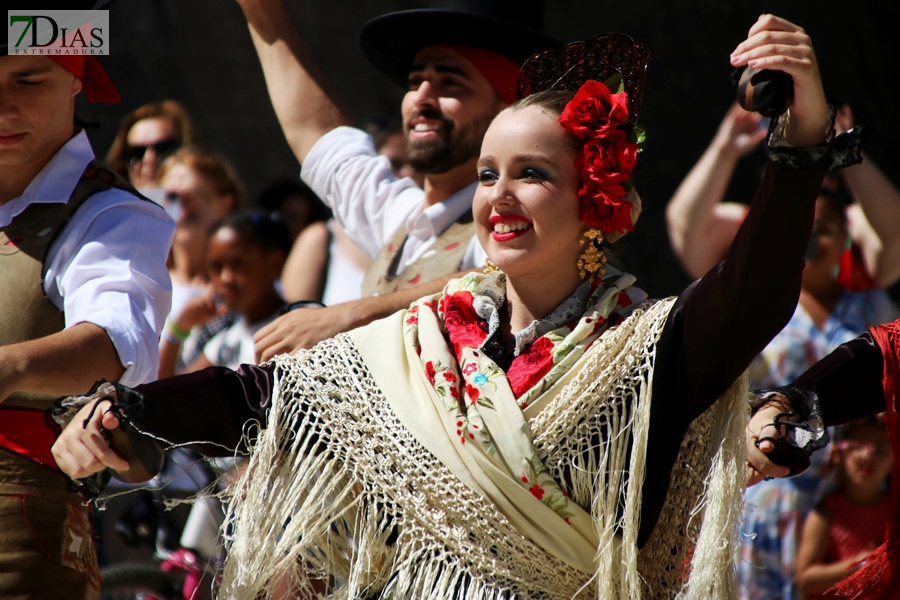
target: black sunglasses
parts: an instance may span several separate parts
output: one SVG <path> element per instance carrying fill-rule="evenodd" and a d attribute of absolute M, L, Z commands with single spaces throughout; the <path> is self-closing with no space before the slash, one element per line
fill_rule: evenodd
<path fill-rule="evenodd" d="M 180 139 L 166 139 L 147 145 L 127 145 L 125 151 L 125 156 L 132 167 L 142 160 L 147 150 L 151 147 L 159 158 L 163 158 L 171 154 L 180 148 L 182 143 Z"/>

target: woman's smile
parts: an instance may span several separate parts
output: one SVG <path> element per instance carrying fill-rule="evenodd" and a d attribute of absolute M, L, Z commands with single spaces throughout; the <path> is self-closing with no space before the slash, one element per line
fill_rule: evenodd
<path fill-rule="evenodd" d="M 495 241 L 502 242 L 508 241 L 521 236 L 532 230 L 533 226 L 530 220 L 520 215 L 492 215 L 489 221 L 493 228 L 492 232 L 492 236 Z"/>

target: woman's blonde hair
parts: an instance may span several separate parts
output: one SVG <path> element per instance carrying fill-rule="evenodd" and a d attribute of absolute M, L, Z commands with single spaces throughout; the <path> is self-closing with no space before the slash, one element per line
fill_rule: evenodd
<path fill-rule="evenodd" d="M 549 89 L 525 97 L 506 107 L 503 111 L 516 111 L 530 107 L 537 107 L 557 118 L 562 114 L 568 104 L 575 96 L 575 92 L 558 89 Z M 632 225 L 636 223 L 642 209 L 641 198 L 633 187 L 624 199 L 632 205 L 631 214 Z M 604 239 L 611 243 L 621 238 L 625 234 L 620 232 L 604 233 Z M 584 142 L 574 135 L 566 132 L 574 147 L 580 152 Z"/>
<path fill-rule="evenodd" d="M 189 145 L 195 142 L 195 128 L 185 108 L 175 100 L 164 100 L 157 102 L 146 104 L 129 113 L 122 121 L 114 141 L 106 157 L 106 162 L 126 180 L 130 180 L 128 170 L 129 162 L 126 155 L 128 134 L 133 126 L 141 120 L 153 118 L 168 119 L 173 125 L 183 145 Z"/>
<path fill-rule="evenodd" d="M 194 146 L 187 146 L 180 149 L 166 159 L 160 167 L 158 178 L 160 182 L 174 166 L 181 165 L 191 168 L 208 180 L 213 186 L 217 193 L 222 196 L 231 195 L 234 200 L 232 210 L 236 210 L 243 203 L 244 193 L 243 185 L 233 166 L 226 160 L 204 149 Z"/>

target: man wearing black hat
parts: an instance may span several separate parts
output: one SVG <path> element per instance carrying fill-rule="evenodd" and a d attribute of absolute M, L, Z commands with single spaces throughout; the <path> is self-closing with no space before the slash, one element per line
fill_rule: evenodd
<path fill-rule="evenodd" d="M 394 12 L 371 20 L 361 30 L 360 45 L 365 55 L 385 75 L 408 90 L 401 107 L 409 163 L 425 176 L 424 191 L 409 179 L 396 179 L 386 158 L 376 156 L 370 135 L 352 128 L 325 86 L 321 75 L 308 58 L 280 0 L 240 0 L 264 69 L 272 103 L 292 150 L 303 165 L 303 178 L 330 207 L 354 242 L 375 260 L 363 283 L 363 300 L 324 309 L 294 311 L 262 329 L 255 338 L 262 361 L 276 354 L 294 351 L 394 312 L 419 297 L 437 291 L 459 270 L 483 267 L 485 256 L 475 239 L 470 210 L 475 188 L 475 165 L 484 133 L 496 113 L 516 99 L 515 84 L 520 64 L 537 51 L 560 45 L 530 25 L 541 20 L 542 1 L 440 1 L 441 8 Z M 508 19 L 522 17 L 522 24 Z"/>

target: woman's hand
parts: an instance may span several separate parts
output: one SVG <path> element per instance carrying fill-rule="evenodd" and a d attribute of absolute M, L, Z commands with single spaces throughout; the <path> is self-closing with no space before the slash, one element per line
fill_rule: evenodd
<path fill-rule="evenodd" d="M 86 404 L 63 431 L 53 445 L 51 450 L 59 468 L 73 479 L 84 478 L 108 468 L 121 472 L 129 471 L 129 463 L 113 451 L 109 442 L 110 433 L 118 429 L 120 422 L 115 412 L 107 412 L 113 403 L 109 400 L 104 399 Z M 83 422 L 90 417 L 85 428 Z"/>
<path fill-rule="evenodd" d="M 792 76 L 794 88 L 794 98 L 788 112 L 788 125 L 785 137 L 786 142 L 796 147 L 805 147 L 825 143 L 828 109 L 815 54 L 809 37 L 802 28 L 773 15 L 761 15 L 749 31 L 747 39 L 737 46 L 731 56 L 731 64 L 736 67 L 745 66 L 761 70 L 765 69 L 782 71 Z"/>
<path fill-rule="evenodd" d="M 780 432 L 774 425 L 776 417 L 780 414 L 791 411 L 790 405 L 786 403 L 770 402 L 759 409 L 751 418 L 748 424 L 747 431 L 747 488 L 761 482 L 766 477 L 784 477 L 790 473 L 790 468 L 772 462 L 767 455 L 775 449 L 775 444 L 769 440 L 764 440 L 757 446 L 758 440 L 769 437 L 776 439 L 785 434 L 784 426 Z"/>

